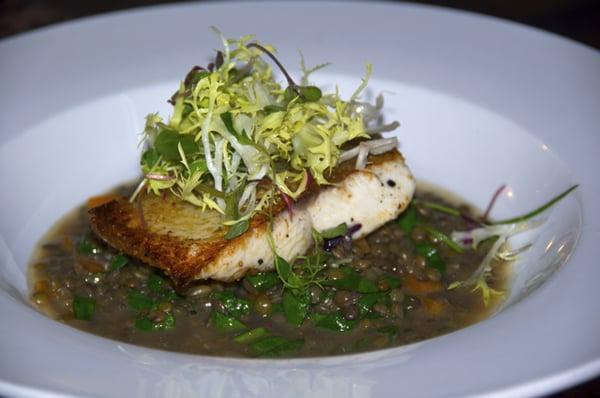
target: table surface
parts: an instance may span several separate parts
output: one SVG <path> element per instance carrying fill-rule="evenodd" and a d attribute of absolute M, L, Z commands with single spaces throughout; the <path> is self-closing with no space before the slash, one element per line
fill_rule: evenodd
<path fill-rule="evenodd" d="M 465 10 L 512 20 L 562 35 L 600 50 L 600 0 L 529 0 L 525 2 L 498 0 L 475 1 L 469 0 L 419 0 L 412 3 L 431 4 Z M 70 0 L 0 0 L 0 38 L 6 37 L 47 25 L 96 14 L 129 8 L 175 2 L 171 0 L 88 0 L 84 1 Z M 600 376 L 588 382 L 553 395 L 552 398 L 583 398 L 600 396 Z"/>

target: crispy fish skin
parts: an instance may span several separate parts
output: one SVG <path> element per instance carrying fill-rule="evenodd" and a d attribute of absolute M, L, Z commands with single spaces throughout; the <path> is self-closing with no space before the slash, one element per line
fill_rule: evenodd
<path fill-rule="evenodd" d="M 241 278 L 249 269 L 268 270 L 274 268 L 274 256 L 268 241 L 269 217 L 260 214 L 253 217 L 249 231 L 231 240 L 224 239 L 225 229 L 222 216 L 214 211 L 201 211 L 196 207 L 171 196 L 164 198 L 147 194 L 138 204 L 132 204 L 125 198 L 118 198 L 89 210 L 90 223 L 94 232 L 111 246 L 162 270 L 178 284 L 185 284 L 197 279 L 211 279 L 230 281 Z M 362 227 L 352 236 L 357 237 L 363 236 L 396 217 L 407 207 L 414 192 L 415 182 L 401 154 L 395 150 L 384 154 L 369 157 L 370 164 L 363 170 L 355 170 L 352 162 L 346 162 L 336 169 L 330 178 L 333 185 L 311 190 L 294 205 L 292 214 L 280 203 L 273 208 L 273 239 L 278 255 L 288 260 L 305 253 L 312 246 L 312 229 L 322 230 L 334 227 L 345 221 L 349 225 L 360 223 Z"/>

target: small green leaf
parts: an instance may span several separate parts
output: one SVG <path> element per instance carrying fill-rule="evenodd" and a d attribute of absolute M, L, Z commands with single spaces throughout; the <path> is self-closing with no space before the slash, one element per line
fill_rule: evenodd
<path fill-rule="evenodd" d="M 446 269 L 446 265 L 442 258 L 439 255 L 436 248 L 430 244 L 425 242 L 420 242 L 415 244 L 415 251 L 426 259 L 427 265 L 433 268 L 438 270 L 442 275 L 445 274 Z"/>
<path fill-rule="evenodd" d="M 254 275 L 246 275 L 245 278 L 248 283 L 252 286 L 259 291 L 264 291 L 268 290 L 280 282 L 279 278 L 276 272 L 262 272 Z"/>
<path fill-rule="evenodd" d="M 190 175 L 192 175 L 199 172 L 203 172 L 203 173 L 208 171 L 208 167 L 207 166 L 206 161 L 204 158 L 200 158 L 196 160 L 195 160 L 189 164 L 190 171 Z"/>
<path fill-rule="evenodd" d="M 102 251 L 90 241 L 89 240 L 84 238 L 78 243 L 77 248 L 77 252 L 78 254 L 87 255 L 91 255 L 98 254 Z"/>
<path fill-rule="evenodd" d="M 81 320 L 91 320 L 92 317 L 95 311 L 95 307 L 96 301 L 93 299 L 79 296 L 75 296 L 72 303 L 73 311 L 75 318 Z"/>
<path fill-rule="evenodd" d="M 351 321 L 346 319 L 340 314 L 330 314 L 326 315 L 316 322 L 316 326 L 323 328 L 340 332 L 346 332 L 352 329 L 356 325 L 357 321 L 356 319 Z"/>
<path fill-rule="evenodd" d="M 320 233 L 321 237 L 325 238 L 326 239 L 331 239 L 337 237 L 346 235 L 348 231 L 348 227 L 346 223 L 341 223 L 335 227 L 321 231 Z"/>
<path fill-rule="evenodd" d="M 271 350 L 263 353 L 258 356 L 262 357 L 276 357 L 289 352 L 298 350 L 302 347 L 304 343 L 304 339 L 296 339 L 294 340 L 288 340 L 279 345 Z"/>
<path fill-rule="evenodd" d="M 436 252 L 436 254 L 432 256 L 429 260 L 428 265 L 435 269 L 439 271 L 442 276 L 446 273 L 446 265 L 442 258 Z"/>
<path fill-rule="evenodd" d="M 379 291 L 379 289 L 375 283 L 367 278 L 361 277 L 360 279 L 356 290 L 361 293 L 374 293 Z"/>
<path fill-rule="evenodd" d="M 287 282 L 289 278 L 291 271 L 291 265 L 283 258 L 277 255 L 276 254 L 275 260 L 275 264 L 276 270 L 279 276 L 282 280 L 282 281 Z"/>
<path fill-rule="evenodd" d="M 236 296 L 230 291 L 223 291 L 221 292 L 216 292 L 211 294 L 211 298 L 221 301 L 223 304 L 225 309 L 229 315 L 236 317 L 240 317 L 246 315 L 250 312 L 250 301 Z"/>
<path fill-rule="evenodd" d="M 318 101 L 322 96 L 322 92 L 321 91 L 318 87 L 314 86 L 302 86 L 304 87 L 299 87 L 300 94 L 301 96 L 305 101 L 312 102 Z"/>
<path fill-rule="evenodd" d="M 415 245 L 415 251 L 427 259 L 437 253 L 437 249 L 432 245 L 428 243 L 424 242 L 420 242 Z"/>
<path fill-rule="evenodd" d="M 146 150 L 143 154 L 141 158 L 141 164 L 149 169 L 153 168 L 156 164 L 160 158 L 160 154 L 153 148 L 151 148 Z"/>
<path fill-rule="evenodd" d="M 267 330 L 263 327 L 259 327 L 243 333 L 235 337 L 233 340 L 238 343 L 243 344 L 247 344 L 257 340 L 258 339 L 267 335 Z"/>
<path fill-rule="evenodd" d="M 287 322 L 291 324 L 296 326 L 300 326 L 305 319 L 309 309 L 309 299 L 307 294 L 302 294 L 294 295 L 291 291 L 286 289 L 283 293 L 282 301 L 284 313 L 286 317 Z"/>
<path fill-rule="evenodd" d="M 166 161 L 179 161 L 181 158 L 178 147 L 180 143 L 186 157 L 190 157 L 199 152 L 198 146 L 194 140 L 193 136 L 188 134 L 182 135 L 172 130 L 165 129 L 159 133 L 154 143 L 154 147 Z"/>
<path fill-rule="evenodd" d="M 251 349 L 256 356 L 276 356 L 288 351 L 296 350 L 303 346 L 303 339 L 292 340 L 279 336 L 269 336 L 255 342 L 250 345 Z"/>
<path fill-rule="evenodd" d="M 127 265 L 129 261 L 127 257 L 123 254 L 119 254 L 114 257 L 111 261 L 110 271 L 114 271 L 122 268 L 126 265 Z"/>
<path fill-rule="evenodd" d="M 357 291 L 361 293 L 369 293 L 376 292 L 379 290 L 373 281 L 363 277 L 353 268 L 349 266 L 340 267 L 344 274 L 344 278 L 333 280 L 326 280 L 322 282 L 323 285 L 336 287 L 338 289 L 353 291 Z"/>
<path fill-rule="evenodd" d="M 241 235 L 246 232 L 249 228 L 250 224 L 249 220 L 244 219 L 238 222 L 230 227 L 225 236 L 225 239 L 230 240 L 235 238 Z"/>
<path fill-rule="evenodd" d="M 136 320 L 135 325 L 136 328 L 143 331 L 152 331 L 154 327 L 154 326 L 153 322 L 149 319 L 147 318 L 144 318 Z"/>
<path fill-rule="evenodd" d="M 268 105 L 264 107 L 263 110 L 266 114 L 270 114 L 272 113 L 284 111 L 286 110 L 284 107 L 276 105 Z"/>
<path fill-rule="evenodd" d="M 418 214 L 414 206 L 410 205 L 406 211 L 399 217 L 397 221 L 399 226 L 406 234 L 410 234 L 417 223 Z"/>
<path fill-rule="evenodd" d="M 246 329 L 246 325 L 241 322 L 233 317 L 228 316 L 217 311 L 212 311 L 212 320 L 215 327 L 219 330 L 225 332 L 231 332 L 240 331 Z"/>
<path fill-rule="evenodd" d="M 153 292 L 158 293 L 160 293 L 167 289 L 166 288 L 166 280 L 160 276 L 156 274 L 152 273 L 148 278 L 147 283 L 148 288 Z"/>
<path fill-rule="evenodd" d="M 286 102 L 290 102 L 291 101 L 298 96 L 298 95 L 292 86 L 288 86 L 284 91 L 284 99 Z"/>
<path fill-rule="evenodd" d="M 383 291 L 378 293 L 374 293 L 364 294 L 359 298 L 358 303 L 357 303 L 361 318 L 364 317 L 372 311 L 372 307 L 384 297 Z"/>
<path fill-rule="evenodd" d="M 147 296 L 139 292 L 133 291 L 128 294 L 127 299 L 128 304 L 133 310 L 138 311 L 150 310 L 150 309 L 154 308 L 155 304 L 154 300 Z"/>

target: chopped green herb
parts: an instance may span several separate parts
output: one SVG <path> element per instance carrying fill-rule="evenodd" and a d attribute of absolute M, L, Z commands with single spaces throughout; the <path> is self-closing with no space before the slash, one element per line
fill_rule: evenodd
<path fill-rule="evenodd" d="M 127 299 L 128 304 L 132 309 L 136 311 L 140 311 L 149 310 L 155 307 L 155 303 L 154 300 L 140 292 L 133 291 L 128 294 Z"/>
<path fill-rule="evenodd" d="M 83 255 L 91 255 L 98 254 L 101 252 L 100 248 L 95 245 L 90 241 L 89 240 L 84 238 L 78 243 L 77 248 L 77 253 Z"/>
<path fill-rule="evenodd" d="M 352 291 L 357 291 L 361 293 L 371 293 L 380 291 L 374 282 L 361 276 L 353 267 L 348 266 L 339 267 L 343 271 L 344 277 L 340 279 L 322 281 L 322 284 L 326 286 L 332 286 L 340 289 Z"/>
<path fill-rule="evenodd" d="M 153 323 L 150 319 L 146 318 L 143 318 L 136 320 L 135 325 L 136 328 L 143 331 L 152 331 L 154 327 Z"/>
<path fill-rule="evenodd" d="M 287 351 L 299 349 L 303 344 L 303 340 L 300 339 L 296 340 L 292 340 L 279 336 L 268 336 L 250 344 L 251 349 L 256 356 L 275 356 Z"/>
<path fill-rule="evenodd" d="M 297 295 L 286 289 L 283 294 L 282 301 L 284 313 L 288 322 L 289 323 L 296 326 L 300 326 L 304 320 L 309 310 L 309 299 L 306 292 L 299 292 Z"/>
<path fill-rule="evenodd" d="M 235 318 L 221 313 L 217 311 L 212 311 L 212 321 L 214 326 L 219 330 L 225 332 L 232 332 L 239 331 L 243 330 L 247 328 L 245 324 Z"/>
<path fill-rule="evenodd" d="M 165 279 L 158 275 L 153 273 L 148 277 L 147 284 L 148 288 L 153 292 L 157 293 L 161 293 L 166 290 L 169 290 L 168 287 L 167 283 Z"/>
<path fill-rule="evenodd" d="M 111 261 L 110 271 L 115 271 L 122 268 L 126 265 L 127 265 L 129 260 L 128 259 L 125 255 L 119 254 L 118 253 Z"/>
<path fill-rule="evenodd" d="M 399 226 L 406 234 L 410 234 L 414 228 L 417 223 L 418 219 L 418 215 L 415 207 L 411 204 L 405 212 L 399 217 L 397 221 Z"/>
<path fill-rule="evenodd" d="M 316 322 L 316 326 L 327 329 L 340 332 L 346 332 L 350 330 L 357 324 L 357 320 L 348 320 L 344 318 L 341 314 L 330 314 L 320 317 Z"/>
<path fill-rule="evenodd" d="M 73 309 L 73 313 L 76 319 L 83 320 L 91 320 L 92 317 L 95 311 L 95 307 L 96 303 L 95 299 L 78 296 L 75 296 L 72 303 Z"/>
<path fill-rule="evenodd" d="M 442 275 L 446 273 L 446 265 L 445 263 L 438 253 L 437 249 L 432 245 L 428 243 L 424 242 L 420 242 L 415 244 L 415 249 L 417 253 L 425 257 L 428 266 L 438 270 Z"/>
<path fill-rule="evenodd" d="M 270 350 L 259 355 L 261 357 L 277 357 L 283 354 L 299 350 L 304 344 L 304 339 L 295 339 L 293 340 L 288 340 L 285 342 Z"/>
<path fill-rule="evenodd" d="M 234 341 L 241 344 L 247 344 L 255 341 L 267 335 L 267 331 L 264 327 L 260 327 L 248 331 L 241 334 L 235 337 Z"/>
<path fill-rule="evenodd" d="M 225 309 L 229 315 L 236 317 L 240 317 L 246 315 L 250 312 L 250 303 L 248 300 L 235 296 L 232 292 L 228 291 L 223 291 L 221 292 L 216 292 L 211 294 L 211 298 L 219 300 L 223 303 Z"/>
<path fill-rule="evenodd" d="M 435 229 L 428 226 L 424 226 L 424 229 L 433 237 L 439 240 L 445 244 L 453 250 L 458 253 L 463 253 L 464 251 L 462 247 L 441 231 Z"/>
<path fill-rule="evenodd" d="M 268 290 L 281 282 L 276 272 L 269 271 L 271 272 L 261 272 L 254 275 L 249 275 L 249 274 L 245 276 L 246 281 L 252 286 L 259 291 L 264 291 Z"/>

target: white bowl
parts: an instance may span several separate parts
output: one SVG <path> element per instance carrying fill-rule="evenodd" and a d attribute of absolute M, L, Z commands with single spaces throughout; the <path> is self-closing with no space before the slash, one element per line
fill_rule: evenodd
<path fill-rule="evenodd" d="M 113 14 L 47 28 L 0 42 L 0 164 L 2 212 L 0 233 L 0 393 L 15 396 L 262 396 L 373 396 L 405 394 L 411 396 L 526 395 L 552 392 L 600 373 L 600 320 L 596 308 L 600 298 L 597 243 L 600 239 L 598 157 L 600 138 L 600 56 L 597 51 L 548 34 L 495 19 L 427 7 L 373 3 L 243 3 L 159 7 Z M 577 182 L 581 187 L 550 211 L 547 224 L 513 242 L 533 241 L 534 246 L 516 266 L 516 276 L 508 303 L 496 316 L 471 327 L 417 344 L 364 354 L 329 358 L 267 361 L 213 358 L 172 353 L 138 347 L 90 335 L 44 317 L 27 304 L 26 267 L 35 243 L 57 219 L 90 196 L 138 175 L 138 135 L 148 112 L 169 112 L 165 101 L 192 64 L 206 64 L 212 49 L 220 45 L 207 26 L 216 25 L 230 37 L 254 32 L 260 40 L 275 45 L 285 65 L 297 65 L 299 47 L 309 63 L 333 62 L 316 80 L 326 86 L 336 82 L 346 94 L 358 84 L 366 61 L 375 64 L 370 94 L 386 90 L 386 118 L 399 120 L 401 148 L 417 178 L 444 186 L 483 208 L 498 185 L 506 182 L 510 188 L 492 213 L 498 219 L 527 212 Z"/>

